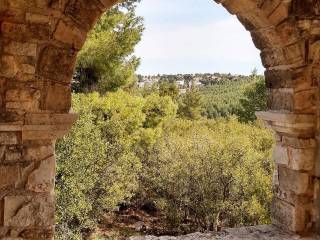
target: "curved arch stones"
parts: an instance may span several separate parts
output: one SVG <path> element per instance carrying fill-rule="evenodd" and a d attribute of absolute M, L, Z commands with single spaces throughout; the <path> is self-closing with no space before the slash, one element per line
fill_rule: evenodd
<path fill-rule="evenodd" d="M 117 0 L 0 0 L 0 129 L 0 239 L 52 239 L 54 228 L 54 180 L 55 170 L 54 141 L 65 134 L 76 119 L 76 115 L 70 112 L 71 95 L 70 90 L 70 82 L 73 74 L 76 56 L 85 41 L 87 32 L 91 29 L 101 14 L 113 5 Z M 254 43 L 261 51 L 261 58 L 266 70 L 266 83 L 269 89 L 269 104 L 270 111 L 257 113 L 274 130 L 277 142 L 274 152 L 275 167 L 274 180 L 274 197 L 272 209 L 273 223 L 278 226 L 298 233 L 319 231 L 320 181 L 320 165 L 317 152 L 319 91 L 318 84 L 320 77 L 320 0 L 215 0 L 226 8 L 230 13 L 235 15 L 251 34 Z"/>

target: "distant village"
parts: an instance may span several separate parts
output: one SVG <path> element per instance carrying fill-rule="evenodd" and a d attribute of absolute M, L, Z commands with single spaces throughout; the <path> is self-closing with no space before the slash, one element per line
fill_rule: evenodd
<path fill-rule="evenodd" d="M 204 74 L 187 74 L 165 75 L 167 74 L 159 75 L 161 74 L 155 75 L 149 75 L 145 76 L 141 75 L 138 75 L 138 80 L 137 84 L 139 88 L 150 87 L 150 86 L 164 82 L 175 83 L 179 88 L 181 93 L 185 92 L 192 87 L 203 87 L 218 84 L 223 81 L 229 80 L 230 81 L 238 81 L 243 79 L 248 76 L 242 75 L 225 74 L 217 73 L 206 73 Z"/>

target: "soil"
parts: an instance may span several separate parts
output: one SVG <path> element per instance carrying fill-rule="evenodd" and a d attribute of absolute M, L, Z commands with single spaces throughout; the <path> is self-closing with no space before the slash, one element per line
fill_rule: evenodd
<path fill-rule="evenodd" d="M 94 240 L 98 239 L 123 240 L 127 239 L 132 236 L 136 236 L 153 235 L 157 236 L 168 235 L 176 235 L 177 233 L 167 230 L 164 220 L 164 216 L 156 210 L 148 208 L 146 209 L 131 206 L 127 208 L 125 207 L 120 208 L 119 211 L 112 213 L 106 213 L 101 220 L 98 229 L 88 238 Z"/>

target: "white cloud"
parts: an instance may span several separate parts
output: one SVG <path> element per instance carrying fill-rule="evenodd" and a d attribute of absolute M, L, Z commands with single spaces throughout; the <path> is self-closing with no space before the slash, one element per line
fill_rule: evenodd
<path fill-rule="evenodd" d="M 220 71 L 233 72 L 249 73 L 252 68 L 257 67 L 262 71 L 262 67 L 260 61 L 259 52 L 255 47 L 249 34 L 235 17 L 231 16 L 218 21 L 212 21 L 205 24 L 193 24 L 183 25 L 175 23 L 159 23 L 150 25 L 146 24 L 146 29 L 142 40 L 136 48 L 136 55 L 142 58 L 142 64 L 139 71 L 145 73 L 149 71 L 155 71 L 156 67 L 155 65 L 164 66 L 168 65 L 167 70 L 171 72 L 178 71 L 187 72 L 190 68 L 195 72 L 197 62 L 204 66 L 198 66 L 199 70 L 210 72 L 216 67 L 212 64 L 219 65 L 216 69 Z M 182 66 L 177 66 L 176 71 L 174 67 L 167 64 L 168 62 L 177 63 L 182 62 L 175 65 L 184 65 L 186 69 L 184 71 Z M 211 65 L 207 63 L 212 61 Z"/>

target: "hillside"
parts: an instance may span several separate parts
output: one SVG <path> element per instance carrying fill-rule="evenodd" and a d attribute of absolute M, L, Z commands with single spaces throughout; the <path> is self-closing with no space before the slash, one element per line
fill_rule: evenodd
<path fill-rule="evenodd" d="M 225 117 L 232 115 L 236 115 L 239 113 L 240 103 L 240 99 L 245 98 L 244 93 L 248 88 L 258 81 L 263 81 L 263 77 L 256 75 L 248 76 L 227 74 L 215 73 L 212 74 L 207 73 L 203 74 L 187 74 L 165 75 L 143 76 L 138 74 L 138 88 L 144 88 L 161 84 L 165 82 L 175 84 L 179 89 L 181 95 L 192 88 L 200 92 L 202 97 L 203 115 L 208 118 Z"/>
<path fill-rule="evenodd" d="M 203 103 L 205 110 L 205 115 L 209 118 L 224 117 L 238 113 L 240 103 L 240 99 L 243 99 L 244 97 L 245 90 L 257 81 L 256 78 L 248 77 L 244 77 L 236 80 L 224 80 L 216 84 L 200 88 L 200 91 L 203 97 Z"/>

